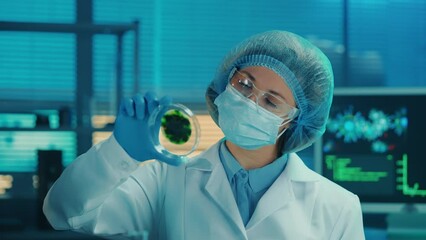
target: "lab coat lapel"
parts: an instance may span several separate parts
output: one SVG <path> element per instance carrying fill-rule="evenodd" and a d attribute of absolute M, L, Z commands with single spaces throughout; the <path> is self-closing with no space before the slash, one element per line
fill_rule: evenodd
<path fill-rule="evenodd" d="M 296 199 L 298 199 L 299 191 L 308 192 L 309 197 L 304 199 L 304 201 L 314 201 L 316 196 L 315 185 L 310 184 L 319 180 L 318 176 L 305 166 L 301 159 L 295 154 L 290 154 L 288 163 L 285 169 L 260 200 L 247 226 L 247 230 L 249 230 L 274 213 Z M 311 212 L 313 209 L 304 209 Z M 310 206 L 314 204 L 306 204 L 306 206 Z"/>
<path fill-rule="evenodd" d="M 266 218 L 285 206 L 285 205 L 294 200 L 294 195 L 292 187 L 289 179 L 284 176 L 282 173 L 279 177 L 263 196 L 259 201 L 253 214 L 247 226 L 248 230 L 253 227 Z"/>
<path fill-rule="evenodd" d="M 218 164 L 213 170 L 207 183 L 205 187 L 206 191 L 222 210 L 232 223 L 233 222 L 242 232 L 246 232 L 236 203 L 228 180 L 222 166 Z"/>
<path fill-rule="evenodd" d="M 216 144 L 201 156 L 199 157 L 197 161 L 190 165 L 189 168 L 194 169 L 201 171 L 210 172 L 209 177 L 204 187 L 207 193 L 210 197 L 223 212 L 223 213 L 228 219 L 233 224 L 241 231 L 242 235 L 246 236 L 244 224 L 243 223 L 236 203 L 228 180 L 225 171 L 220 163 L 219 152 L 219 144 Z"/>

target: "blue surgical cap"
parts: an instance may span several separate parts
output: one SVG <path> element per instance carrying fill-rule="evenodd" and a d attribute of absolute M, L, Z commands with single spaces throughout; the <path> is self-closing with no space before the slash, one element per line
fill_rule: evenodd
<path fill-rule="evenodd" d="M 281 145 L 282 153 L 296 152 L 308 147 L 324 133 L 332 101 L 334 83 L 334 79 L 331 64 L 327 57 L 316 47 L 305 39 L 293 33 L 282 31 L 268 31 L 250 37 L 239 44 L 226 55 L 214 78 L 208 87 L 206 93 L 206 99 L 208 111 L 218 126 L 218 111 L 214 101 L 218 95 L 224 91 L 227 84 L 232 73 L 237 69 L 253 66 L 261 66 L 269 68 L 282 77 L 287 85 L 292 91 L 297 107 L 300 111 L 297 117 L 282 137 L 282 141 L 278 141 Z"/>

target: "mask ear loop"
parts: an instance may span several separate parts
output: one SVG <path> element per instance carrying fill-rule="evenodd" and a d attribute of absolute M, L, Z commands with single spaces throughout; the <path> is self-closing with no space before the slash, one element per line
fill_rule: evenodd
<path fill-rule="evenodd" d="M 279 127 L 281 127 L 291 122 L 293 119 L 289 118 L 285 120 L 284 120 L 282 124 L 281 123 Z M 281 133 L 279 133 L 276 139 L 279 139 L 284 133 L 288 128 L 284 128 Z"/>
<path fill-rule="evenodd" d="M 299 112 L 298 111 L 297 109 L 296 111 L 291 114 L 288 115 L 292 116 L 287 118 L 278 126 L 281 127 L 291 122 L 297 117 Z M 279 139 L 284 133 L 288 128 L 289 127 L 285 128 L 284 128 L 281 133 L 279 133 L 276 139 Z"/>

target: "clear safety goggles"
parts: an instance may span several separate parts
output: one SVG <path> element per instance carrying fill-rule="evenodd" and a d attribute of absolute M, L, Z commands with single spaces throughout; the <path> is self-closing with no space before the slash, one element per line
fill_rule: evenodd
<path fill-rule="evenodd" d="M 253 96 L 255 96 L 257 105 L 278 116 L 284 118 L 294 119 L 298 114 L 299 110 L 297 108 L 293 107 L 287 103 L 284 99 L 276 95 L 262 90 L 257 88 L 251 79 L 246 75 L 236 70 L 229 83 L 231 86 L 245 97 L 249 99 Z"/>

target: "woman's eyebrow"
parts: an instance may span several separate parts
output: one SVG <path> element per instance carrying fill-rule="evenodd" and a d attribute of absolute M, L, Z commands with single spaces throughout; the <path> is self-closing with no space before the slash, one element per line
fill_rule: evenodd
<path fill-rule="evenodd" d="M 243 70 L 239 72 L 243 73 L 248 76 L 249 79 L 250 77 L 250 80 L 255 81 L 256 81 L 256 78 L 248 72 Z"/>
<path fill-rule="evenodd" d="M 253 75 L 246 71 L 242 70 L 240 72 L 245 74 L 245 76 L 246 74 L 248 78 L 254 82 L 256 82 L 256 78 Z M 273 90 L 269 90 L 267 91 L 275 95 L 280 97 L 284 100 L 286 101 L 284 102 L 288 102 L 288 99 L 283 96 L 279 93 Z"/>
<path fill-rule="evenodd" d="M 281 97 L 287 104 L 288 102 L 288 101 L 284 96 L 273 90 L 269 90 L 269 92 L 275 95 Z"/>

